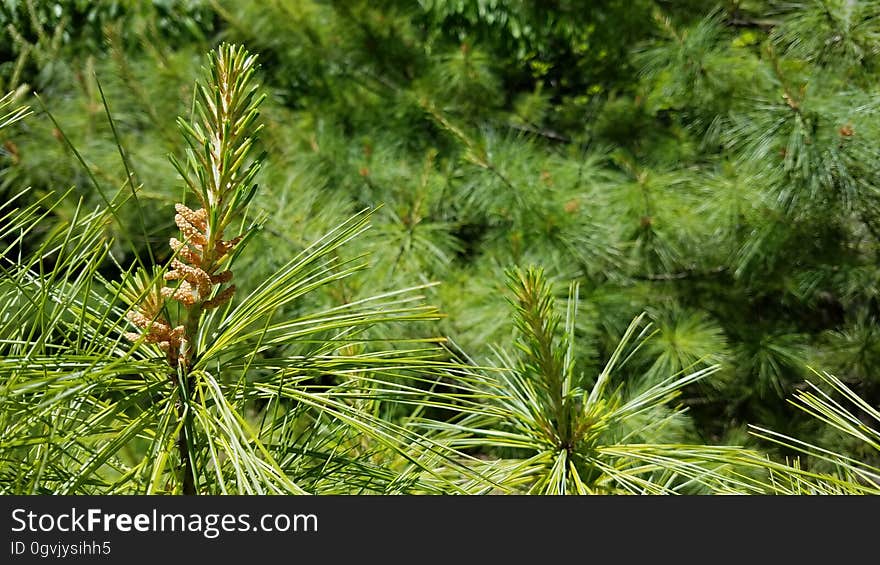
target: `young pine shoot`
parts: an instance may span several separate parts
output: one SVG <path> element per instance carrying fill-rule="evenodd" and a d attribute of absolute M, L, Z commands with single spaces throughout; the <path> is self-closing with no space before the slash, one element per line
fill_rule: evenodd
<path fill-rule="evenodd" d="M 129 288 L 127 294 L 134 307 L 127 317 L 141 331 L 126 333 L 127 339 L 157 344 L 166 354 L 169 365 L 174 369 L 180 398 L 179 415 L 182 421 L 179 444 L 185 494 L 196 494 L 195 475 L 190 450 L 191 413 L 186 408 L 186 401 L 193 391 L 190 372 L 199 354 L 197 335 L 205 312 L 228 302 L 235 292 L 235 284 L 222 287 L 231 281 L 233 274 L 228 268 L 231 250 L 242 240 L 242 235 L 225 240 L 225 233 L 233 221 L 241 216 L 256 191 L 255 177 L 261 165 L 261 158 L 251 158 L 252 148 L 261 126 L 255 123 L 264 95 L 258 95 L 253 79 L 256 57 L 239 46 L 224 44 L 211 54 L 207 83 L 196 85 L 196 98 L 193 124 L 179 118 L 178 123 L 188 146 L 188 160 L 183 164 L 172 156 L 172 161 L 198 206 L 192 208 L 183 203 L 176 204 L 174 220 L 181 233 L 181 239 L 171 237 L 169 244 L 175 254 L 162 277 L 168 286 L 158 283 L 156 277 L 142 276 L 132 279 L 136 288 Z M 184 314 L 173 325 L 164 314 L 169 300 L 180 304 Z"/>

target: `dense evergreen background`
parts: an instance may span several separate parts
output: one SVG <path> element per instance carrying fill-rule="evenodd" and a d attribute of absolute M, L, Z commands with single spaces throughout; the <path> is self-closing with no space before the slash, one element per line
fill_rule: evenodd
<path fill-rule="evenodd" d="M 718 372 L 686 388 L 680 400 L 690 416 L 665 433 L 677 440 L 710 445 L 745 444 L 779 457 L 791 454 L 747 433 L 749 423 L 776 430 L 876 464 L 877 446 L 846 438 L 786 402 L 816 370 L 834 373 L 871 406 L 880 404 L 880 268 L 880 102 L 877 79 L 880 60 L 880 2 L 845 0 L 613 0 L 227 1 L 142 3 L 26 0 L 0 3 L 0 92 L 16 91 L 38 114 L 0 133 L 0 200 L 7 201 L 27 186 L 32 203 L 51 190 L 70 191 L 42 228 L 73 215 L 79 197 L 96 206 L 102 199 L 63 137 L 67 137 L 91 169 L 99 185 L 118 189 L 127 179 L 102 100 L 102 89 L 136 179 L 140 209 L 129 205 L 107 229 L 117 242 L 101 273 L 112 280 L 137 255 L 168 259 L 167 239 L 175 230 L 169 210 L 181 195 L 181 181 L 166 156 L 181 152 L 175 119 L 192 105 L 192 86 L 206 52 L 221 41 L 239 42 L 260 56 L 260 80 L 269 96 L 263 107 L 261 146 L 267 155 L 251 214 L 264 221 L 261 237 L 253 239 L 239 287 L 252 287 L 316 238 L 361 209 L 378 206 L 368 231 L 340 252 L 351 258 L 368 252 L 371 267 L 363 276 L 324 287 L 307 298 L 315 304 L 339 304 L 384 291 L 436 281 L 426 297 L 445 317 L 408 326 L 404 336 L 445 335 L 451 352 L 482 366 L 526 348 L 513 315 L 515 269 L 542 268 L 561 313 L 573 281 L 580 287 L 572 366 L 588 380 L 595 379 L 633 319 L 644 311 L 658 332 L 616 376 L 631 396 L 679 372 L 720 365 Z"/>

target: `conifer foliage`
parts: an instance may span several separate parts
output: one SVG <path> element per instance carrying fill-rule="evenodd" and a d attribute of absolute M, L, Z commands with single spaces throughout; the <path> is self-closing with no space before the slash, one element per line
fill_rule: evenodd
<path fill-rule="evenodd" d="M 880 6 L 872 0 L 733 0 L 711 5 L 697 1 L 498 2 L 482 0 L 350 1 L 98 3 L 28 1 L 0 6 L 0 345 L 0 492 L 227 493 L 241 492 L 596 493 L 868 493 L 879 484 L 876 407 L 880 401 L 880 151 L 880 115 L 875 87 L 880 65 Z"/>

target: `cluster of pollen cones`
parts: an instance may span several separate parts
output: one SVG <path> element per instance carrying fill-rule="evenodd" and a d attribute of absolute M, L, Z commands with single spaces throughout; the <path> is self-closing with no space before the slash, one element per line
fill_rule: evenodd
<path fill-rule="evenodd" d="M 179 350 L 185 334 L 184 326 L 172 327 L 160 314 L 165 299 L 175 299 L 187 308 L 198 305 L 203 309 L 215 308 L 227 302 L 234 295 L 235 285 L 231 285 L 212 298 L 208 298 L 215 286 L 232 280 L 232 271 L 216 272 L 221 259 L 240 241 L 241 236 L 227 241 L 217 238 L 211 250 L 207 230 L 207 211 L 202 208 L 194 211 L 182 204 L 175 204 L 175 222 L 180 230 L 184 240 L 170 239 L 169 244 L 177 257 L 171 261 L 171 270 L 163 274 L 166 281 L 181 281 L 177 287 L 162 287 L 159 295 L 149 295 L 138 306 L 137 310 L 128 313 L 127 318 L 135 325 L 143 330 L 145 342 L 158 344 L 166 353 Z M 141 338 L 141 333 L 130 332 L 125 335 L 132 342 Z"/>

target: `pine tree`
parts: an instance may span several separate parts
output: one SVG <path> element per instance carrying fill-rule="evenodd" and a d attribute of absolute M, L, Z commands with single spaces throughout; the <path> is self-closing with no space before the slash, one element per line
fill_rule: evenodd
<path fill-rule="evenodd" d="M 260 236 L 249 239 L 247 269 L 235 269 L 236 297 L 291 293 L 272 315 L 315 330 L 301 335 L 294 325 L 272 328 L 292 341 L 266 344 L 249 362 L 259 376 L 277 371 L 276 360 L 330 355 L 378 366 L 384 351 L 418 352 L 427 336 L 444 336 L 430 354 L 455 365 L 421 375 L 383 374 L 398 392 L 380 400 L 362 370 L 308 366 L 309 383 L 334 397 L 318 402 L 295 387 L 272 399 L 266 389 L 246 398 L 225 388 L 236 408 L 259 406 L 285 419 L 259 428 L 293 482 L 307 490 L 486 491 L 477 457 L 507 462 L 520 460 L 485 438 L 507 425 L 479 412 L 499 410 L 490 398 L 453 394 L 414 408 L 405 400 L 445 386 L 512 389 L 485 367 L 498 364 L 517 375 L 560 374 L 529 362 L 528 328 L 512 323 L 507 300 L 524 292 L 508 286 L 508 273 L 541 273 L 540 300 L 567 304 L 569 281 L 578 287 L 578 311 L 548 343 L 572 343 L 566 362 L 585 376 L 601 374 L 640 314 L 657 332 L 614 370 L 620 403 L 678 377 L 712 369 L 713 375 L 678 388 L 675 438 L 653 438 L 664 444 L 717 446 L 746 444 L 773 457 L 776 484 L 826 473 L 807 490 L 863 488 L 878 460 L 871 433 L 845 427 L 849 416 L 819 408 L 821 390 L 875 406 L 880 399 L 878 322 L 880 218 L 877 100 L 873 90 L 880 48 L 877 2 L 840 0 L 687 2 L 505 2 L 465 1 L 223 2 L 129 6 L 118 10 L 63 2 L 60 15 L 35 1 L 0 9 L 3 57 L 0 86 L 21 101 L 33 90 L 35 115 L 0 132 L 0 195 L 17 212 L 0 216 L 8 296 L 4 356 L 79 347 L 111 318 L 123 320 L 117 301 L 132 289 L 100 296 L 97 320 L 85 299 L 98 283 L 56 274 L 82 272 L 141 285 L 132 300 L 161 283 L 152 268 L 180 258 L 167 242 L 179 229 L 170 210 L 186 195 L 167 153 L 181 155 L 175 117 L 191 107 L 202 55 L 224 40 L 242 43 L 263 62 L 262 132 L 253 149 L 267 152 L 257 179 L 261 185 L 235 227 L 260 226 Z M 322 273 L 320 286 L 264 285 L 286 269 L 295 255 Z M 591 473 L 554 474 L 534 491 L 601 489 Z M 74 472 L 59 461 L 52 471 L 67 490 L 87 489 L 89 445 Z M 166 453 L 139 434 L 128 412 L 115 424 L 133 434 L 125 449 Z M 328 320 L 348 308 L 369 310 L 349 336 Z M 437 439 L 400 451 L 413 422 L 427 423 Z M 459 418 L 478 418 L 480 434 L 444 436 Z M 103 458 L 99 479 L 144 468 Z M 248 329 L 226 345 L 245 356 L 260 334 Z M 440 306 L 409 314 L 404 287 Z M 15 431 L 15 437 L 49 434 L 49 411 L 45 420 Z M 53 448 L 41 448 L 14 457 L 37 465 Z M 28 313 L 12 314 L 32 291 L 43 297 Z M 47 475 L 17 476 L 13 490 L 26 490 Z M 467 455 L 431 451 L 446 442 L 469 446 Z M 156 350 L 128 369 L 156 371 Z M 60 280 L 58 288 L 29 279 L 31 271 Z M 51 297 L 78 314 L 80 323 L 47 302 Z M 341 454 L 321 464 L 304 453 Z M 115 355 L 123 340 L 96 344 Z M 31 405 L 15 400 L 7 409 L 18 415 Z M 794 396 L 813 408 L 803 412 L 786 401 Z M 361 438 L 362 415 L 377 436 Z M 217 311 L 202 328 L 221 328 Z M 535 405 L 555 409 L 551 393 Z M 757 478 L 746 487 L 773 491 Z M 509 487 L 522 488 L 509 466 Z M 424 470 L 443 466 L 439 479 Z M 345 337 L 338 350 L 326 344 Z"/>

